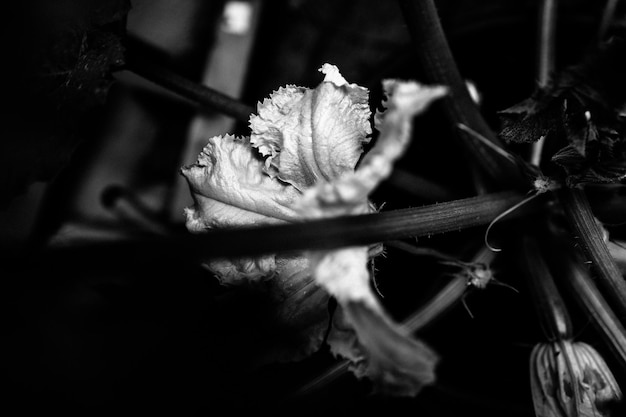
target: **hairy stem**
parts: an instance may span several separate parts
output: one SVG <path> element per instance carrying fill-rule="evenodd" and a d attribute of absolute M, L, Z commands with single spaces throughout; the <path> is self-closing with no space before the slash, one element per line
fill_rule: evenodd
<path fill-rule="evenodd" d="M 197 260 L 224 257 L 255 256 L 264 254 L 368 245 L 390 240 L 432 235 L 486 225 L 503 211 L 514 205 L 525 197 L 519 193 L 510 191 L 485 195 L 415 208 L 410 208 L 357 216 L 348 216 L 317 220 L 304 221 L 300 223 L 277 225 L 251 226 L 231 229 L 213 229 L 201 234 L 192 235 L 184 231 L 179 234 L 160 236 L 151 235 L 126 242 L 120 241 L 115 242 L 116 247 L 128 246 L 129 251 L 136 245 L 145 248 L 151 245 L 157 248 L 169 247 Z M 71 249 L 76 251 L 93 249 L 99 245 L 112 244 L 105 242 L 82 242 L 80 247 Z M 510 218 L 523 215 L 528 210 L 538 206 L 530 206 L 523 210 L 516 211 Z"/>
<path fill-rule="evenodd" d="M 603 231 L 592 211 L 586 196 L 581 189 L 563 188 L 558 193 L 566 216 L 592 267 L 597 274 L 597 279 L 610 302 L 612 307 L 618 314 L 621 320 L 626 320 L 626 283 L 605 242 Z"/>

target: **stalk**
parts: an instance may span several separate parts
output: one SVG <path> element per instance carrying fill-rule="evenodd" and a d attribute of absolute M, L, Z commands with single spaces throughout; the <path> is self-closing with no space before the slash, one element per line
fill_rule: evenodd
<path fill-rule="evenodd" d="M 138 247 L 145 249 L 169 249 L 186 255 L 192 261 L 223 257 L 257 256 L 262 254 L 311 250 L 325 250 L 351 246 L 364 246 L 392 240 L 414 237 L 423 237 L 487 225 L 501 213 L 522 200 L 524 195 L 510 191 L 474 197 L 415 208 L 410 208 L 357 216 L 347 216 L 316 220 L 304 220 L 300 223 L 242 227 L 238 228 L 209 230 L 205 233 L 193 235 L 184 230 L 165 236 L 146 233 L 134 239 L 120 240 L 81 241 L 80 246 L 65 249 L 90 251 L 113 243 L 122 250 L 132 250 Z M 535 204 L 531 204 L 509 215 L 507 219 L 517 218 L 540 208 Z"/>
<path fill-rule="evenodd" d="M 527 235 L 523 239 L 520 257 L 520 265 L 524 274 L 542 327 L 549 341 L 554 341 L 572 339 L 572 323 L 564 302 L 558 290 L 555 282 L 536 240 Z"/>
<path fill-rule="evenodd" d="M 398 0 L 400 7 L 402 11 L 421 66 L 424 70 L 425 82 L 447 86 L 451 93 L 441 100 L 447 118 L 452 126 L 464 125 L 477 132 L 498 146 L 502 147 L 500 141 L 481 114 L 476 104 L 472 99 L 451 52 L 440 22 L 438 14 L 433 0 Z M 476 139 L 462 131 L 458 131 L 462 146 L 474 159 L 475 165 L 481 167 L 492 183 L 501 186 L 508 184 L 522 184 L 522 179 L 518 169 L 498 156 L 493 154 L 491 150 L 479 143 Z"/>
<path fill-rule="evenodd" d="M 574 248 L 563 242 L 555 241 L 551 245 L 550 261 L 554 264 L 553 268 L 560 283 L 567 287 L 572 296 L 589 316 L 592 322 L 606 342 L 622 367 L 626 371 L 626 329 L 595 284 L 588 270 L 584 265 L 580 256 L 575 252 Z"/>
<path fill-rule="evenodd" d="M 611 306 L 622 320 L 626 320 L 626 283 L 604 240 L 603 232 L 598 223 L 592 211 L 587 198 L 582 189 L 563 187 L 558 194 L 568 221 L 579 243 L 597 275 L 597 279 L 604 293 L 610 301 Z"/>
<path fill-rule="evenodd" d="M 537 77 L 537 83 L 539 88 L 545 88 L 549 82 L 551 73 L 554 71 L 555 63 L 555 55 L 556 43 L 555 38 L 556 28 L 557 8 L 558 0 L 542 0 L 539 16 L 538 56 Z M 544 146 L 545 136 L 542 136 L 540 139 L 532 144 L 531 159 L 531 163 L 537 166 L 540 165 L 543 146 Z"/>
<path fill-rule="evenodd" d="M 248 256 L 289 251 L 328 249 L 351 246 L 363 246 L 390 240 L 433 235 L 486 225 L 500 214 L 523 199 L 522 195 L 515 192 L 503 192 L 414 208 L 410 208 L 357 216 L 347 216 L 316 220 L 310 220 L 292 224 L 242 227 L 235 229 L 221 229 L 211 230 L 199 235 L 183 235 L 179 240 L 169 241 L 177 245 L 182 245 L 191 253 L 198 253 L 205 257 Z M 524 211 L 516 211 L 516 215 L 522 215 Z"/>
<path fill-rule="evenodd" d="M 126 69 L 198 105 L 203 108 L 225 114 L 243 122 L 248 122 L 250 114 L 254 112 L 254 108 L 234 98 L 213 89 L 197 83 L 182 76 L 151 59 L 140 42 L 131 39 L 128 43 L 126 58 Z"/>

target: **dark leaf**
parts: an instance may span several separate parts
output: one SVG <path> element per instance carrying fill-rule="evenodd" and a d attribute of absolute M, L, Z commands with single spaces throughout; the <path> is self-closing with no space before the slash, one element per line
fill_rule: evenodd
<path fill-rule="evenodd" d="M 9 106 L 2 124 L 0 147 L 1 163 L 3 168 L 0 178 L 0 206 L 5 206 L 14 196 L 23 192 L 33 181 L 49 181 L 66 165 L 81 138 L 80 129 L 93 120 L 94 110 L 103 103 L 112 82 L 111 72 L 123 65 L 123 49 L 121 41 L 125 28 L 125 17 L 130 7 L 129 0 L 92 0 L 81 2 L 32 0 L 8 8 L 7 14 L 9 23 L 5 28 L 3 48 L 7 64 L 3 70 L 3 79 L 9 80 L 4 97 Z"/>
<path fill-rule="evenodd" d="M 507 142 L 532 143 L 544 136 L 550 145 L 544 148 L 554 152 L 550 159 L 563 171 L 552 174 L 560 177 L 564 174 L 566 184 L 573 185 L 585 182 L 596 182 L 605 183 L 618 181 L 626 175 L 625 133 L 626 127 L 619 112 L 626 100 L 626 84 L 624 74 L 626 70 L 626 38 L 617 32 L 614 37 L 590 54 L 580 64 L 564 69 L 546 88 L 536 90 L 530 98 L 500 112 L 501 126 L 500 136 Z"/>
<path fill-rule="evenodd" d="M 541 138 L 555 131 L 558 125 L 554 122 L 559 116 L 558 106 L 553 98 L 549 97 L 540 97 L 545 94 L 540 89 L 531 97 L 509 108 L 499 112 L 502 126 L 499 136 L 507 142 L 526 143 L 530 143 L 535 142 Z"/>

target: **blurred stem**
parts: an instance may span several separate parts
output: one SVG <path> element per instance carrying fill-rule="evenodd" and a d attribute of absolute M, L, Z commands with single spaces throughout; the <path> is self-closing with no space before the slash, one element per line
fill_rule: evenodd
<path fill-rule="evenodd" d="M 550 76 L 555 66 L 555 51 L 556 43 L 555 39 L 557 15 L 557 0 L 542 0 L 539 18 L 540 22 L 539 28 L 538 51 L 537 84 L 541 88 L 546 87 L 550 79 Z"/>
<path fill-rule="evenodd" d="M 537 83 L 539 88 L 544 88 L 548 85 L 551 74 L 554 70 L 555 66 L 556 32 L 557 10 L 558 0 L 542 0 L 539 16 L 538 56 L 537 75 Z M 541 155 L 545 139 L 543 135 L 539 140 L 533 143 L 531 154 L 532 158 L 531 163 L 539 167 L 541 160 Z"/>
<path fill-rule="evenodd" d="M 598 39 L 600 42 L 604 40 L 614 18 L 616 9 L 618 4 L 619 0 L 606 0 L 606 2 L 598 32 Z"/>
<path fill-rule="evenodd" d="M 521 256 L 519 258 L 522 269 L 526 278 L 532 299 L 543 329 L 549 341 L 568 339 L 572 338 L 572 326 L 570 317 L 563 300 L 558 290 L 553 277 L 547 265 L 543 255 L 539 249 L 539 245 L 536 239 L 527 235 L 523 237 Z"/>
<path fill-rule="evenodd" d="M 192 81 L 182 76 L 153 60 L 141 41 L 129 39 L 126 54 L 126 69 L 166 89 L 207 109 L 225 114 L 243 122 L 248 122 L 250 114 L 254 112 L 254 109 L 238 100 L 218 91 Z"/>
<path fill-rule="evenodd" d="M 433 0 L 398 0 L 415 47 L 420 64 L 425 74 L 425 82 L 449 86 L 450 94 L 442 99 L 445 114 L 452 126 L 464 125 L 477 132 L 493 143 L 501 147 L 501 143 L 481 114 L 476 104 L 472 99 L 451 52 L 440 22 L 438 14 Z M 492 183 L 498 186 L 506 184 L 521 185 L 522 179 L 519 171 L 506 160 L 504 160 L 465 132 L 457 131 L 460 136 L 461 142 L 465 149 L 474 159 L 474 164 L 481 167 Z"/>
<path fill-rule="evenodd" d="M 590 262 L 593 268 L 597 273 L 597 278 L 612 306 L 622 320 L 626 320 L 626 283 L 605 242 L 603 232 L 591 209 L 587 197 L 581 189 L 563 187 L 558 194 L 568 221 Z"/>

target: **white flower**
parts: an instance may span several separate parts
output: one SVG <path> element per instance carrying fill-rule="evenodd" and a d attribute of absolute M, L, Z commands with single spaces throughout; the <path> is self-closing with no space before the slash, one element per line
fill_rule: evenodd
<path fill-rule="evenodd" d="M 220 227 L 302 221 L 307 219 L 362 214 L 372 211 L 368 196 L 391 172 L 394 162 L 404 153 L 411 136 L 412 118 L 421 112 L 433 101 L 446 93 L 444 87 L 426 87 L 414 82 L 384 81 L 383 86 L 388 98 L 385 112 L 375 115 L 379 135 L 373 148 L 362 158 L 362 146 L 369 141 L 372 133 L 367 89 L 347 82 L 334 65 L 326 64 L 320 70 L 326 77 L 315 90 L 291 85 L 281 88 L 258 105 L 258 114 L 250 117 L 251 139 L 228 136 L 211 138 L 196 163 L 183 169 L 194 197 L 194 206 L 186 210 L 188 230 L 195 232 Z M 313 251 L 296 256 L 272 255 L 256 258 L 209 260 L 208 265 L 224 284 L 237 284 L 247 280 L 255 281 L 272 279 L 278 292 L 290 287 L 308 288 L 311 283 L 336 298 L 340 306 L 342 325 L 351 330 L 336 333 L 330 338 L 332 351 L 355 360 L 355 373 L 370 377 L 378 389 L 401 395 L 414 395 L 425 385 L 433 382 L 437 357 L 427 346 L 404 332 L 388 316 L 371 290 L 367 246 L 327 251 Z M 311 335 L 307 351 L 314 350 L 322 339 L 319 334 Z M 318 305 L 306 304 L 303 308 L 326 309 L 318 301 Z M 292 320 L 294 308 L 282 309 L 291 312 L 285 320 Z M 302 297 L 284 298 L 285 302 L 297 299 L 302 303 Z M 290 271 L 287 279 L 284 271 Z"/>

